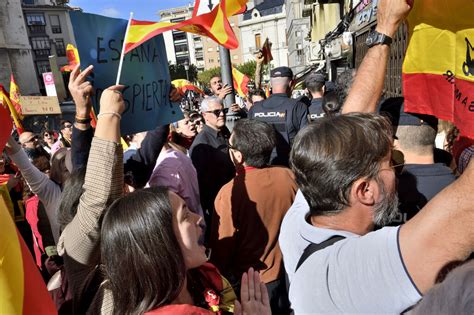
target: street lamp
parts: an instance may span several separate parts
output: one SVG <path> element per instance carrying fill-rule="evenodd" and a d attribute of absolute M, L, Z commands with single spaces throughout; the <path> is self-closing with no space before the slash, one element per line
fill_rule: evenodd
<path fill-rule="evenodd" d="M 184 64 L 184 68 L 186 72 L 186 77 L 189 82 L 189 64 L 188 60 L 185 60 Z"/>

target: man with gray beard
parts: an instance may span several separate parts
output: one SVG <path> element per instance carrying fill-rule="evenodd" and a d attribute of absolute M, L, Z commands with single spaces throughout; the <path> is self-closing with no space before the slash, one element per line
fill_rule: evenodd
<path fill-rule="evenodd" d="M 393 134 L 391 125 L 387 118 L 374 113 L 383 87 L 391 40 L 401 22 L 407 15 L 413 3 L 406 0 L 379 0 L 377 11 L 377 28 L 368 35 L 368 51 L 358 70 L 351 90 L 345 102 L 340 116 L 321 119 L 300 131 L 295 138 L 290 157 L 290 164 L 300 189 L 293 204 L 286 214 L 280 230 L 279 242 L 290 283 L 289 297 L 294 314 L 400 314 L 413 305 L 434 285 L 438 272 L 449 262 L 466 259 L 474 249 L 474 162 L 470 164 L 462 176 L 435 196 L 410 220 L 401 226 L 383 228 L 373 232 L 375 225 L 384 226 L 396 214 L 398 206 L 394 166 L 392 162 Z"/>

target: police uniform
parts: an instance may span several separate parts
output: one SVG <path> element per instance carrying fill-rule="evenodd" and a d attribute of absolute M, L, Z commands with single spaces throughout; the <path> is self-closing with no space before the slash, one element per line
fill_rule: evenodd
<path fill-rule="evenodd" d="M 272 151 L 271 162 L 272 165 L 281 165 L 288 166 L 289 153 L 294 139 L 299 130 L 308 124 L 308 107 L 303 103 L 295 99 L 290 99 L 286 93 L 274 93 L 267 99 L 263 101 L 255 103 L 249 111 L 248 117 L 269 123 L 274 127 L 277 133 L 277 139 L 276 148 Z M 271 75 L 272 78 L 279 77 L 287 77 L 292 78 L 293 74 L 290 68 L 286 67 L 279 67 L 272 70 Z"/>
<path fill-rule="evenodd" d="M 455 177 L 451 169 L 444 164 L 440 163 L 435 163 L 431 164 L 404 164 L 397 175 L 398 182 L 399 212 L 398 216 L 392 221 L 390 225 L 399 225 L 404 223 L 416 215 L 421 208 L 438 193 L 453 182 Z M 402 96 L 385 100 L 380 106 L 379 112 L 383 114 L 387 114 L 390 119 L 393 126 L 418 126 L 427 125 L 435 129 L 437 128 L 438 121 L 436 117 L 428 115 L 405 113 Z"/>
<path fill-rule="evenodd" d="M 325 115 L 322 105 L 323 98 L 315 98 L 311 100 L 311 104 L 308 109 L 309 111 L 309 120 L 310 122 L 314 122 L 316 119 L 323 118 Z"/>

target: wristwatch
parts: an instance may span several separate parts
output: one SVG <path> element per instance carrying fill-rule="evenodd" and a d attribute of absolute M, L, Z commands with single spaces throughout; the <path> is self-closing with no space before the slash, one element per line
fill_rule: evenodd
<path fill-rule="evenodd" d="M 386 45 L 390 46 L 392 42 L 392 38 L 384 34 L 378 32 L 374 30 L 370 32 L 366 40 L 366 45 L 370 48 L 376 45 Z"/>

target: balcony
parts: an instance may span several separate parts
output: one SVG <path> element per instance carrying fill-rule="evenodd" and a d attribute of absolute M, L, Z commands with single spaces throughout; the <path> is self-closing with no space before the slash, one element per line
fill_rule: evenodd
<path fill-rule="evenodd" d="M 30 34 L 46 34 L 46 26 L 44 25 L 30 25 L 28 26 Z"/>
<path fill-rule="evenodd" d="M 47 56 L 51 55 L 51 49 L 34 49 L 33 52 L 34 50 L 35 57 L 39 58 L 44 57 L 49 57 Z"/>

